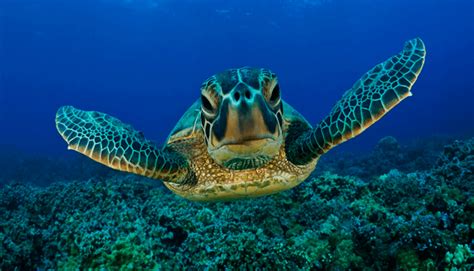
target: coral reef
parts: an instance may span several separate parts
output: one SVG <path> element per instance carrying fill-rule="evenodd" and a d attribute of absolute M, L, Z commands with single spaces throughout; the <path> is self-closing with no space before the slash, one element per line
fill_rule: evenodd
<path fill-rule="evenodd" d="M 384 157 L 392 161 L 380 167 L 374 165 L 368 168 L 370 177 L 342 176 L 326 171 L 311 178 L 293 190 L 257 199 L 222 203 L 196 203 L 179 198 L 166 190 L 157 182 L 129 175 L 113 175 L 84 182 L 57 183 L 43 188 L 17 182 L 5 185 L 0 192 L 0 270 L 59 269 L 180 269 L 199 270 L 203 269 L 298 270 L 396 269 L 403 270 L 472 270 L 474 266 L 474 139 L 455 142 L 447 146 L 429 170 L 413 170 L 417 165 L 408 165 L 408 158 L 418 165 L 411 152 L 407 152 L 391 137 L 382 140 L 367 160 Z M 406 163 L 403 168 L 394 167 L 393 163 Z"/>
<path fill-rule="evenodd" d="M 357 154 L 357 156 L 351 153 L 340 152 L 336 149 L 323 156 L 318 165 L 319 172 L 329 171 L 336 172 L 341 175 L 347 175 L 356 176 L 364 179 L 375 178 L 394 169 L 407 173 L 423 170 L 429 170 L 437 160 L 440 153 L 445 145 L 452 143 L 453 139 L 448 137 L 432 137 L 421 139 L 416 139 L 405 145 L 400 144 L 394 137 L 389 136 L 383 138 L 377 143 L 372 152 L 366 155 Z"/>
<path fill-rule="evenodd" d="M 0 176 L 0 186 L 6 184 L 13 182 L 34 182 L 35 185 L 42 186 L 47 186 L 54 182 L 61 181 L 86 180 L 92 177 L 107 178 L 121 173 L 88 159 L 77 153 L 69 152 L 67 158 L 61 158 L 51 155 L 31 154 L 22 152 L 14 147 L 0 144 Z"/>

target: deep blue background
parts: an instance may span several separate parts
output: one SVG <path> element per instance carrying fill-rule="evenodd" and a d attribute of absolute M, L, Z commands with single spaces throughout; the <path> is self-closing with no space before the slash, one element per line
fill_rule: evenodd
<path fill-rule="evenodd" d="M 425 68 L 413 89 L 414 94 L 361 136 L 344 147 L 353 148 L 373 145 L 382 136 L 393 135 L 401 139 L 437 135 L 474 136 L 474 5 L 472 0 L 357 0 L 315 1 L 314 6 L 311 1 L 269 0 L 136 1 L 98 0 L 65 1 L 61 0 L 0 0 L 0 141 L 24 150 L 40 153 L 65 153 L 65 144 L 57 134 L 54 125 L 54 113 L 59 106 L 69 104 L 83 109 L 107 112 L 145 132 L 147 137 L 161 143 L 185 110 L 198 97 L 201 82 L 211 75 L 224 69 L 246 65 L 270 68 L 278 74 L 284 99 L 291 104 L 315 124 L 327 114 L 332 106 L 359 77 L 373 66 L 401 50 L 405 41 L 418 36 L 425 41 L 428 52 Z"/>

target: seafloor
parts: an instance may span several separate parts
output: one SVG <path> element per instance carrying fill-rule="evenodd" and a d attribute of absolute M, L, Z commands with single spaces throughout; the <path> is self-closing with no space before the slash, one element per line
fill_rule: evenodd
<path fill-rule="evenodd" d="M 15 159 L 10 156 L 0 163 L 7 165 L 0 176 L 0 270 L 67 269 L 99 269 L 222 270 L 226 269 L 249 270 L 348 270 L 408 270 L 474 270 L 474 139 L 449 142 L 443 139 L 420 140 L 408 146 L 401 146 L 392 136 L 381 140 L 371 153 L 361 156 L 346 154 L 328 155 L 320 164 L 315 174 L 300 186 L 290 191 L 257 199 L 223 203 L 195 203 L 179 198 L 163 188 L 158 182 L 125 174 L 118 174 L 87 162 L 67 164 L 63 161 L 39 159 Z"/>

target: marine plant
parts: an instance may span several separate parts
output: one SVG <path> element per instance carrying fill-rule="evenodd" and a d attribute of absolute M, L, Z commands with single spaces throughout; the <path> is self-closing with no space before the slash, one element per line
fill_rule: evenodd
<path fill-rule="evenodd" d="M 327 171 L 313 176 L 308 181 L 291 191 L 251 200 L 217 203 L 196 203 L 179 198 L 165 190 L 161 185 L 143 178 L 119 174 L 87 181 L 61 182 L 42 188 L 25 183 L 13 182 L 0 188 L 0 269 L 120 269 L 124 270 L 151 269 L 167 270 L 171 269 L 212 270 L 222 269 L 341 270 L 353 269 L 472 270 L 474 264 L 473 253 L 474 219 L 473 161 L 474 139 L 448 144 L 431 170 L 405 172 L 394 168 L 374 178 L 364 178 L 338 175 Z"/>

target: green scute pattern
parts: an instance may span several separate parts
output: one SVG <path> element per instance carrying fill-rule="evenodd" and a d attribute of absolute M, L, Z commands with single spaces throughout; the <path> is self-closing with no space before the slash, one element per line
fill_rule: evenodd
<path fill-rule="evenodd" d="M 333 108 L 329 115 L 312 130 L 305 133 L 287 148 L 289 159 L 298 164 L 304 164 L 320 156 L 336 145 L 356 136 L 378 120 L 390 110 L 405 98 L 411 95 L 410 90 L 422 69 L 426 53 L 425 47 L 421 39 L 416 38 L 407 42 L 402 52 L 377 65 L 356 82 L 351 89 L 346 92 L 341 99 Z"/>
<path fill-rule="evenodd" d="M 69 145 L 69 148 L 77 151 L 105 165 L 116 169 L 166 181 L 179 183 L 184 182 L 189 174 L 186 160 L 177 153 L 158 149 L 152 142 L 146 139 L 142 133 L 135 130 L 129 125 L 123 123 L 119 120 L 106 114 L 94 111 L 85 111 L 79 110 L 71 106 L 64 106 L 59 109 L 56 115 L 56 124 L 58 131 Z"/>

